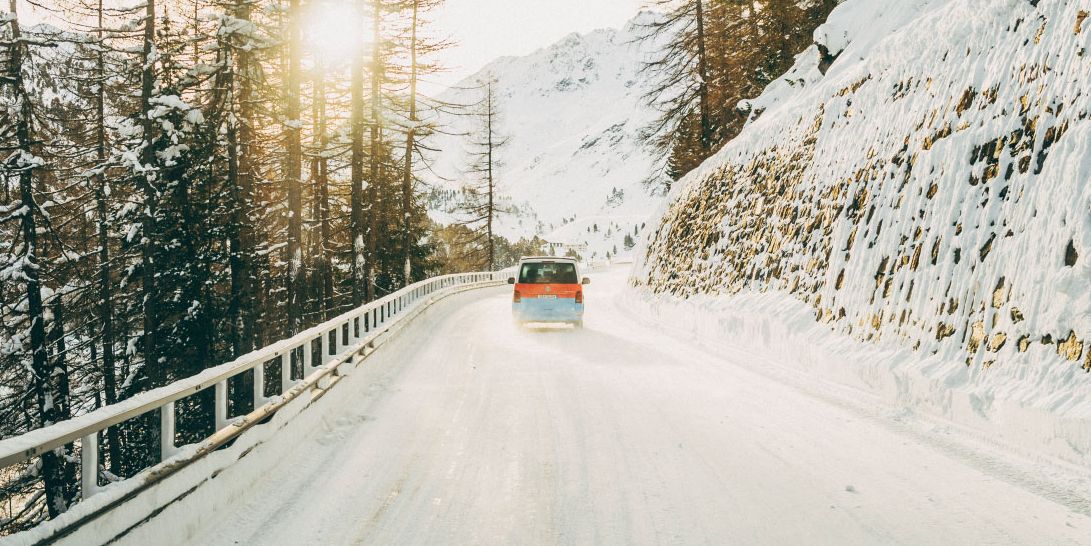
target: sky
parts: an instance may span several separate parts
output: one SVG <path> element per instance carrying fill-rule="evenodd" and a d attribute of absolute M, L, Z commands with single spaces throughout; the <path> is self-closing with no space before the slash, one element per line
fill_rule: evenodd
<path fill-rule="evenodd" d="M 602 28 L 619 28 L 638 13 L 650 0 L 447 0 L 430 15 L 432 33 L 453 42 L 454 46 L 440 54 L 439 59 L 446 68 L 445 72 L 431 76 L 423 87 L 439 90 L 470 76 L 489 62 L 501 56 L 522 56 L 556 42 L 572 32 L 583 33 Z M 22 15 L 32 21 L 42 16 L 24 1 L 20 8 Z M 344 0 L 330 0 L 336 6 Z M 121 3 L 130 4 L 136 2 L 125 0 Z M 119 0 L 107 0 L 108 5 Z"/>
<path fill-rule="evenodd" d="M 522 56 L 551 44 L 573 32 L 586 32 L 601 28 L 617 28 L 636 15 L 647 0 L 447 0 L 443 6 L 433 14 L 434 28 L 438 35 L 448 37 L 456 43 L 454 47 L 442 53 L 441 59 L 449 71 L 432 77 L 432 85 L 452 84 L 472 74 L 489 62 L 500 56 Z"/>

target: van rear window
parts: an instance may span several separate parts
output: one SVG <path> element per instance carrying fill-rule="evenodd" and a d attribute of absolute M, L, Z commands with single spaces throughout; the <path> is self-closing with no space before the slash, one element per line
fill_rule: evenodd
<path fill-rule="evenodd" d="M 574 263 L 562 262 L 529 262 L 522 265 L 518 282 L 524 284 L 579 284 Z"/>

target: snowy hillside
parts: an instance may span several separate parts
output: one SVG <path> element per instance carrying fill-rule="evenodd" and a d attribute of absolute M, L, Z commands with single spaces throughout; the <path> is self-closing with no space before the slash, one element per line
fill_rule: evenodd
<path fill-rule="evenodd" d="M 1091 100 L 1082 89 L 1091 78 L 1091 27 L 1087 3 L 1073 0 L 847 0 L 814 35 L 827 56 L 816 45 L 801 55 L 792 71 L 747 105 L 754 113 L 744 133 L 674 188 L 638 267 L 635 281 L 657 293 L 679 296 L 722 295 L 733 314 L 723 327 L 745 332 L 747 315 L 788 314 L 794 300 L 835 334 L 908 351 L 880 373 L 898 374 L 890 388 L 899 398 L 964 422 L 966 414 L 1023 430 L 1039 430 L 1055 454 L 1091 453 L 1086 425 L 1091 410 L 1091 308 Z M 1027 415 L 1045 411 L 1084 424 L 1045 427 Z M 849 366 L 850 358 L 841 351 L 830 366 Z M 798 348 L 800 356 L 815 353 L 814 341 Z M 885 384 L 877 375 L 863 381 Z"/>
<path fill-rule="evenodd" d="M 439 98 L 453 104 L 471 104 L 480 99 L 479 82 L 495 77 L 500 94 L 502 116 L 501 131 L 510 141 L 501 154 L 500 192 L 506 204 L 521 211 L 500 219 L 499 233 L 510 238 L 540 235 L 553 242 L 589 243 L 590 253 L 602 256 L 608 251 L 624 252 L 625 235 L 633 235 L 662 200 L 644 184 L 656 169 L 654 153 L 641 134 L 657 114 L 641 100 L 647 82 L 637 74 L 652 45 L 638 42 L 640 20 L 654 15 L 644 12 L 621 29 L 600 30 L 583 35 L 573 34 L 559 42 L 525 57 L 498 59 Z M 438 120 L 452 135 L 438 136 L 432 144 L 440 151 L 434 159 L 435 178 L 431 181 L 441 187 L 458 188 L 468 161 L 464 134 L 475 127 L 472 117 L 447 115 Z M 432 216 L 441 222 L 452 221 L 453 215 L 435 209 Z"/>

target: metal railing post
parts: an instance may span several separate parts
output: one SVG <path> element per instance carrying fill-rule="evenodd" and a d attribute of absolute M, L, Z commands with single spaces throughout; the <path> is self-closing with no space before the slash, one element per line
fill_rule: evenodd
<path fill-rule="evenodd" d="M 265 379 L 264 366 L 264 361 L 258 363 L 253 369 L 254 373 L 253 378 L 253 406 L 255 410 L 264 404 L 264 377 Z"/>
<path fill-rule="evenodd" d="M 291 356 L 295 354 L 295 347 L 288 352 L 280 354 L 281 374 L 281 393 L 282 395 L 291 389 L 292 381 L 291 377 L 292 367 L 292 360 Z"/>
<path fill-rule="evenodd" d="M 160 417 L 161 431 L 160 444 L 161 460 L 165 460 L 171 457 L 175 453 L 176 449 L 174 442 L 175 432 L 175 406 L 174 402 L 168 402 L 160 408 Z"/>
<path fill-rule="evenodd" d="M 313 360 L 313 340 L 306 340 L 302 347 L 303 350 L 304 378 L 312 372 L 314 367 Z"/>
<path fill-rule="evenodd" d="M 98 479 L 98 443 L 97 432 L 95 432 L 83 437 L 81 441 L 81 489 L 82 499 L 87 499 L 99 492 Z"/>
<path fill-rule="evenodd" d="M 333 332 L 333 338 L 328 352 L 330 357 L 336 356 L 338 353 L 338 349 L 341 333 L 341 327 L 337 326 Z M 325 333 L 328 337 L 329 332 Z"/>
<path fill-rule="evenodd" d="M 227 379 L 216 383 L 214 387 L 214 413 L 215 429 L 218 431 L 224 428 L 227 424 Z"/>

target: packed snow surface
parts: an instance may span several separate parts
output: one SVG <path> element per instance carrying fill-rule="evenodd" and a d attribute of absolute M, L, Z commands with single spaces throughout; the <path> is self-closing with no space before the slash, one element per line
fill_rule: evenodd
<path fill-rule="evenodd" d="M 769 346 L 725 344 L 684 324 L 659 323 L 633 311 L 651 303 L 625 287 L 626 270 L 595 274 L 587 294 L 586 329 L 517 329 L 510 321 L 509 287 L 467 293 L 441 302 L 310 409 L 282 431 L 120 541 L 124 544 L 633 544 L 1085 544 L 1091 533 L 1091 488 L 1087 468 L 1069 467 L 1045 457 L 1027 461 L 996 445 L 980 443 L 960 430 L 887 405 L 882 398 L 797 371 L 810 363 L 778 360 Z"/>

